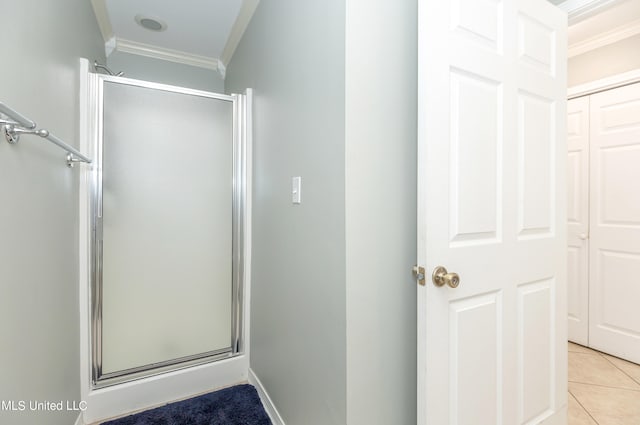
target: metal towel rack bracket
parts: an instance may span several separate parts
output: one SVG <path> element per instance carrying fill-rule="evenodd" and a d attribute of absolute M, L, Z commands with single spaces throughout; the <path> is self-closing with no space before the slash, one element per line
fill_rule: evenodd
<path fill-rule="evenodd" d="M 0 102 L 0 121 L 6 140 L 11 144 L 17 144 L 21 135 L 35 135 L 43 138 L 63 149 L 67 152 L 66 161 L 68 166 L 72 168 L 75 163 L 84 162 L 89 164 L 93 161 L 71 146 L 67 144 L 55 136 L 45 129 L 37 129 L 36 123 L 23 115 L 5 105 L 4 103 Z"/>

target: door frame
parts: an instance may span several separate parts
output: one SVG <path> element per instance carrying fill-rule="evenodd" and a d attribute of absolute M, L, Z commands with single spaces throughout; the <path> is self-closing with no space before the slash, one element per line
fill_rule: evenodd
<path fill-rule="evenodd" d="M 640 69 L 636 69 L 628 72 L 622 73 L 596 80 L 592 82 L 586 83 L 568 88 L 567 93 L 567 97 L 569 100 L 575 98 L 590 95 L 604 91 L 632 84 L 640 82 Z"/>

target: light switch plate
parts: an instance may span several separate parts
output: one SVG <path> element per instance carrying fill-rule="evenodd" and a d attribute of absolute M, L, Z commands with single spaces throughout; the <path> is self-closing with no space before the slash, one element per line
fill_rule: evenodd
<path fill-rule="evenodd" d="M 295 204 L 301 204 L 301 177 L 297 176 L 299 177 L 293 177 L 292 180 L 292 203 Z"/>

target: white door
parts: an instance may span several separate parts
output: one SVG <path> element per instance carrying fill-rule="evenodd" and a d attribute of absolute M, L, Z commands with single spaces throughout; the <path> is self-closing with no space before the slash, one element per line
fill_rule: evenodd
<path fill-rule="evenodd" d="M 588 96 L 569 100 L 567 106 L 568 159 L 567 166 L 567 195 L 568 249 L 567 253 L 568 271 L 567 281 L 568 315 L 568 339 L 579 344 L 588 345 L 589 289 L 588 285 L 589 265 L 588 239 L 589 235 L 589 102 L 590 98 Z"/>
<path fill-rule="evenodd" d="M 592 347 L 640 364 L 640 83 L 591 95 L 591 183 L 590 238 L 590 329 L 589 342 Z"/>
<path fill-rule="evenodd" d="M 420 0 L 419 23 L 418 261 L 426 270 L 426 283 L 418 286 L 418 425 L 566 424 L 566 177 L 566 15 L 545 0 Z M 432 284 L 431 272 L 440 265 L 461 276 L 457 289 Z"/>

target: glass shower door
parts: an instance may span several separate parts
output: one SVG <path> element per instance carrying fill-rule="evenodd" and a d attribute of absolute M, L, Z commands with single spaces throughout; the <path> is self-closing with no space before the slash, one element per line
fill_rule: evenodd
<path fill-rule="evenodd" d="M 94 334 L 94 383 L 161 370 L 193 360 L 232 355 L 236 344 L 237 290 L 240 259 L 235 256 L 238 208 L 236 185 L 239 173 L 234 125 L 235 98 L 226 96 L 123 79 L 104 77 L 102 84 L 102 124 L 99 130 L 96 206 Z"/>

